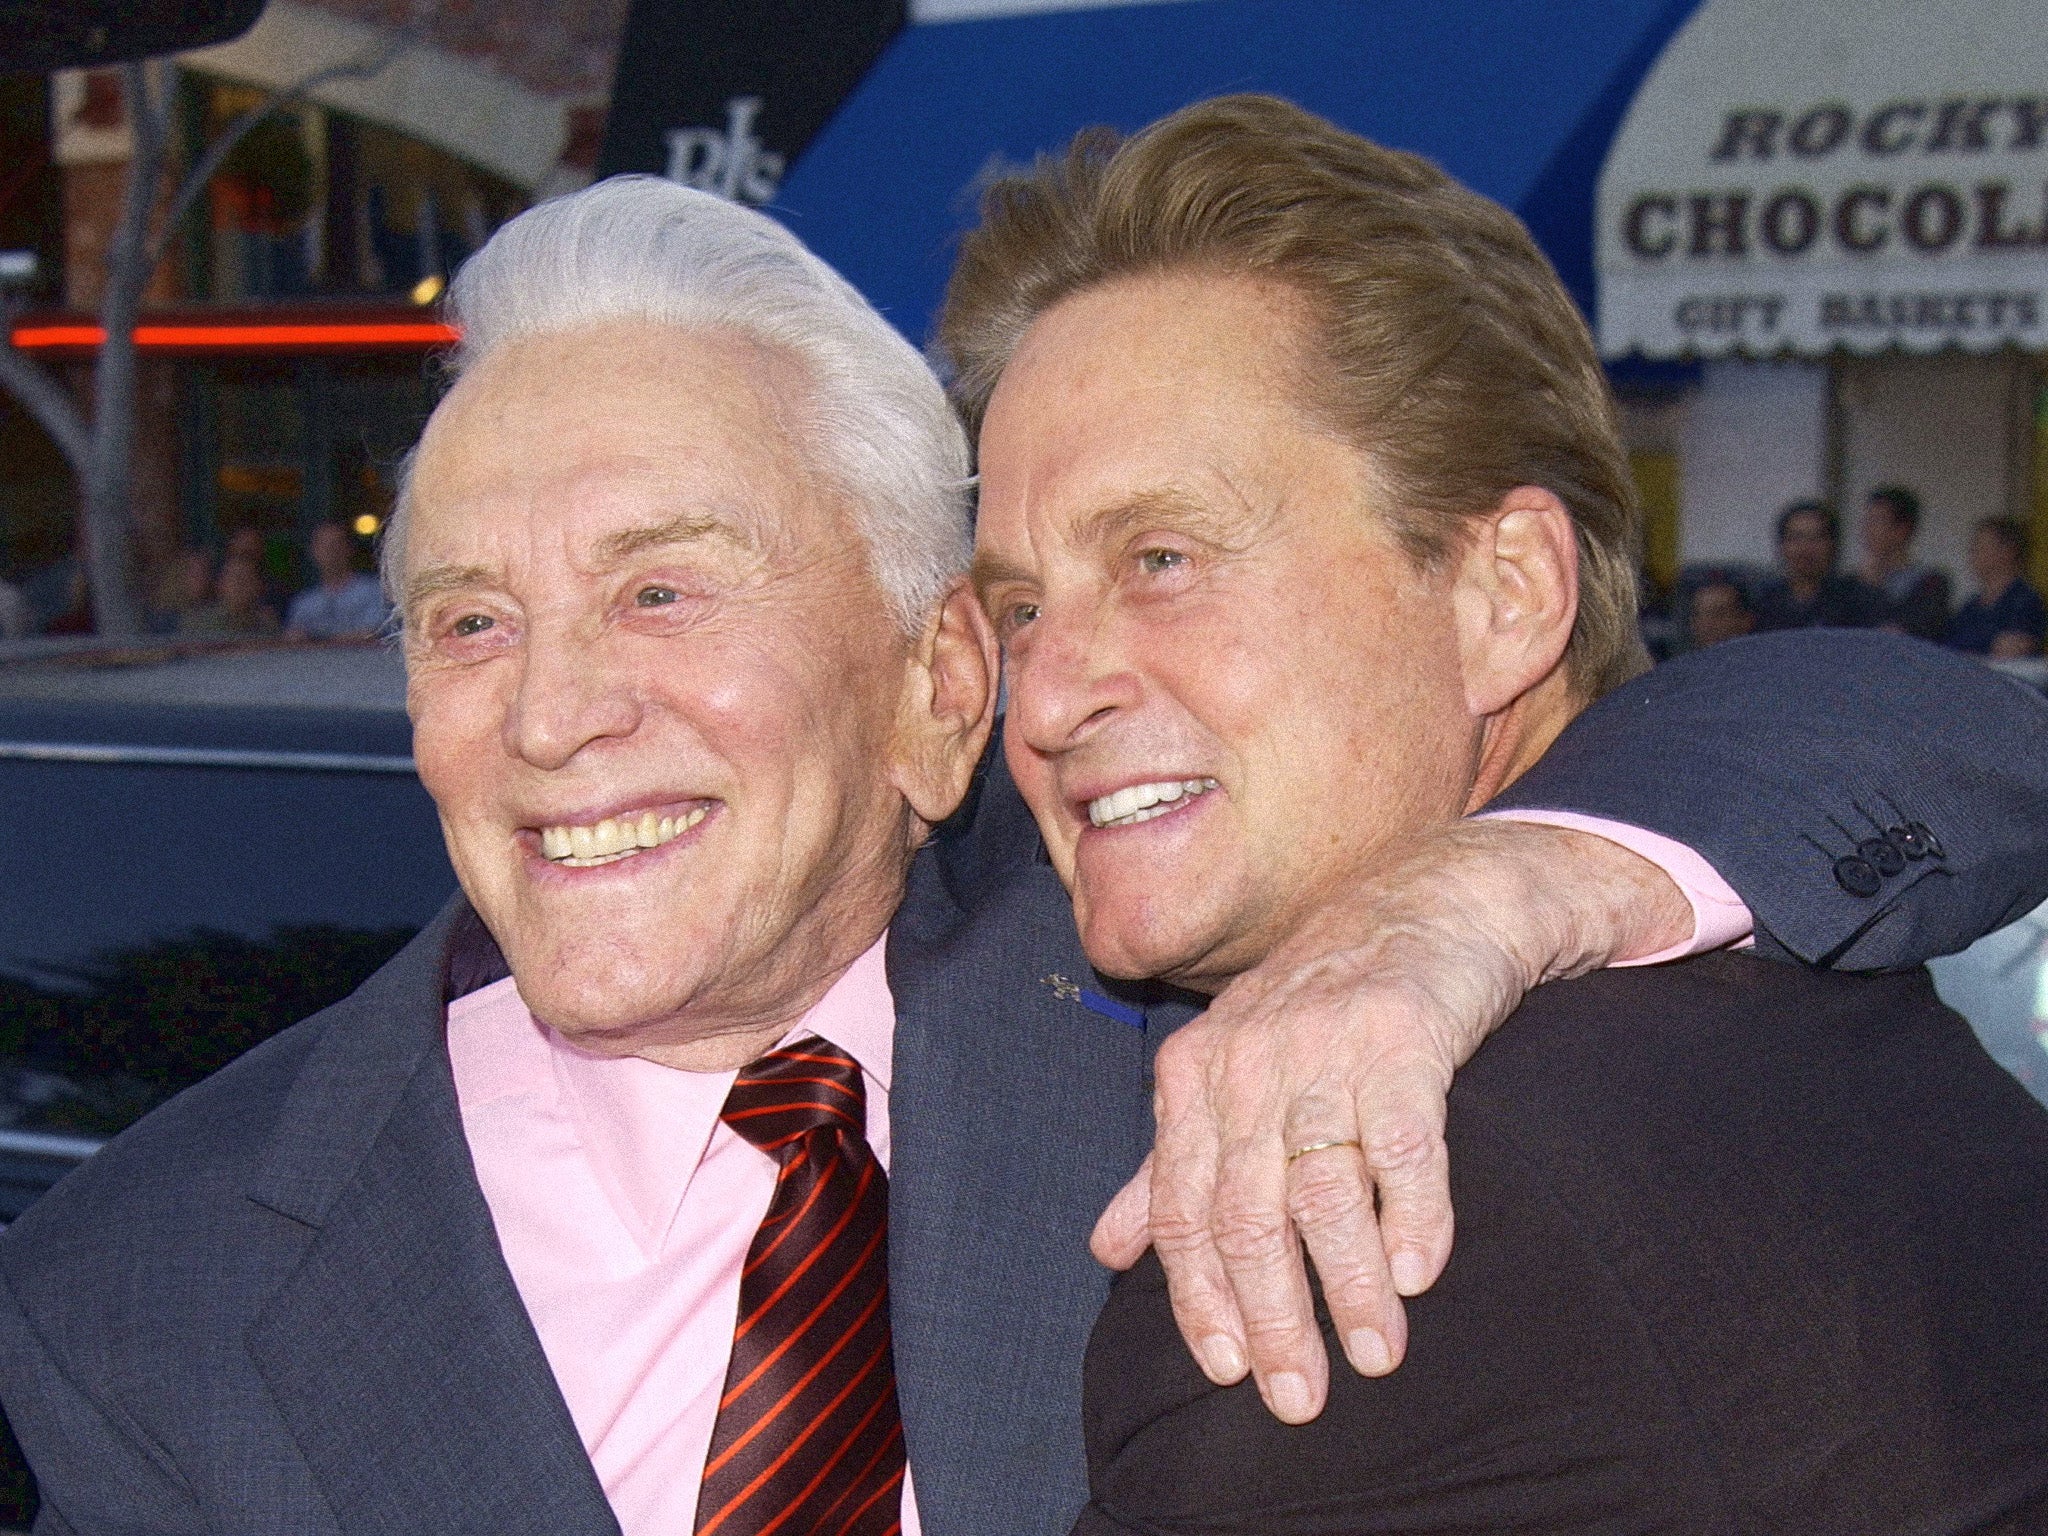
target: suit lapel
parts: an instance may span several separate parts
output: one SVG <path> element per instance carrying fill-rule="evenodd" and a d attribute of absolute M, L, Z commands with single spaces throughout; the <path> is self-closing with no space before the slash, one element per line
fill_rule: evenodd
<path fill-rule="evenodd" d="M 1085 1249 L 1094 1220 L 1149 1147 L 1148 1043 L 1145 1030 L 1082 1005 L 1079 986 L 1097 986 L 1079 950 L 1066 897 L 1049 867 L 1035 862 L 965 896 L 931 864 L 920 870 L 890 936 L 889 973 L 898 1016 L 891 1100 L 891 1303 L 907 1443 L 926 1528 L 935 1535 L 1066 1533 L 1086 1494 L 1080 1408 L 1082 1354 L 1109 1280 Z"/>
<path fill-rule="evenodd" d="M 483 1536 L 615 1536 L 618 1530 L 502 1257 L 464 1138 L 445 1046 L 442 986 L 450 937 L 465 916 L 448 914 L 342 1009 L 296 1083 L 249 1196 L 305 1228 L 302 1260 L 250 1329 L 247 1347 L 344 1532 L 352 1536 L 427 1530 Z"/>

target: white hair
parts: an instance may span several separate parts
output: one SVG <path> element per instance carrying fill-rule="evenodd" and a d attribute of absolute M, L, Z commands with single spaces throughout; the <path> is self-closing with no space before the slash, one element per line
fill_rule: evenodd
<path fill-rule="evenodd" d="M 530 209 L 500 228 L 454 277 L 447 304 L 461 336 L 453 371 L 459 376 L 506 343 L 623 320 L 738 332 L 787 352 L 806 369 L 813 390 L 806 425 L 814 464 L 850 497 L 874 574 L 904 632 L 915 635 L 970 558 L 968 447 L 962 427 L 925 360 L 854 288 L 765 214 L 659 178 L 622 175 Z M 408 457 L 381 553 L 385 584 L 398 599 L 413 467 Z"/>

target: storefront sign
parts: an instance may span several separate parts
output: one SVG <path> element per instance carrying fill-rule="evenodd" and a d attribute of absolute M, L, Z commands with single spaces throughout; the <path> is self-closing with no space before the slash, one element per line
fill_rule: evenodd
<path fill-rule="evenodd" d="M 2048 39 L 2035 0 L 1981 0 L 1941 7 L 1919 0 L 1868 0 L 1856 5 L 1785 5 L 1782 0 L 1709 0 L 1674 40 L 1636 98 L 1604 166 L 1598 196 L 1599 339 L 1608 356 L 1818 355 L 1832 350 L 2048 348 Z"/>

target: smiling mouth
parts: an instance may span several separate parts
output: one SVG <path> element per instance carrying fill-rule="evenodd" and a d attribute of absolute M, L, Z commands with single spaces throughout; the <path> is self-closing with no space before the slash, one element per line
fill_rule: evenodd
<path fill-rule="evenodd" d="M 1163 781 L 1129 786 L 1090 801 L 1087 806 L 1089 821 L 1098 829 L 1130 826 L 1167 814 L 1193 798 L 1218 788 L 1218 782 L 1211 777 L 1176 781 Z"/>
<path fill-rule="evenodd" d="M 650 810 L 635 816 L 607 818 L 590 825 L 551 825 L 538 829 L 541 852 L 550 862 L 569 868 L 584 868 L 619 862 L 668 843 L 705 820 L 709 807 L 702 804 L 682 815 L 658 815 Z"/>

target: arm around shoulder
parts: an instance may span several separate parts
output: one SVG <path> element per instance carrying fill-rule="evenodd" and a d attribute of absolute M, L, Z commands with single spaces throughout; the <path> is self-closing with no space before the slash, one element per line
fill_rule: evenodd
<path fill-rule="evenodd" d="M 1809 630 L 1759 636 L 1694 652 L 1624 685 L 1581 715 L 1536 766 L 1495 800 L 1494 807 L 1572 811 L 1632 823 L 1690 846 L 1707 858 L 1750 907 L 1766 954 L 1848 969 L 1890 969 L 1958 950 L 2048 899 L 2048 700 L 1970 658 L 1902 637 L 1861 631 Z"/>

